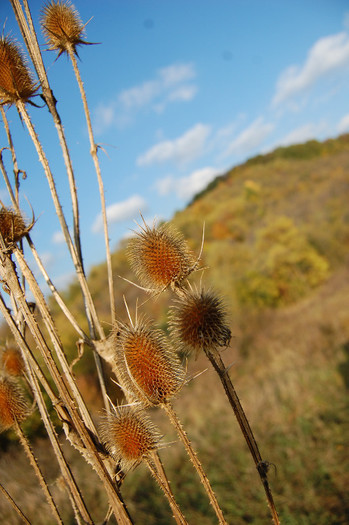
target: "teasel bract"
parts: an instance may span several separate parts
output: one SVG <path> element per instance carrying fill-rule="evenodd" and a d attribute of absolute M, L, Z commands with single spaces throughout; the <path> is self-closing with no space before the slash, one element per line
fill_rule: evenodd
<path fill-rule="evenodd" d="M 2 207 L 0 210 L 0 233 L 3 239 L 6 246 L 19 241 L 28 233 L 34 224 L 34 219 L 30 225 L 27 225 L 21 213 L 10 208 Z"/>
<path fill-rule="evenodd" d="M 29 405 L 20 386 L 13 378 L 12 379 L 5 375 L 0 376 L 0 431 L 6 430 L 26 419 L 29 414 Z"/>
<path fill-rule="evenodd" d="M 160 292 L 170 286 L 174 290 L 178 289 L 186 278 L 194 271 L 198 269 L 199 262 L 189 248 L 183 236 L 172 226 L 166 223 L 159 226 L 150 227 L 144 223 L 140 232 L 137 232 L 135 237 L 130 239 L 128 246 L 127 253 L 131 266 L 140 280 L 143 286 L 147 287 L 149 292 Z"/>
<path fill-rule="evenodd" d="M 208 349 L 212 351 L 229 345 L 231 337 L 231 331 L 227 324 L 225 308 L 222 301 L 219 296 L 212 291 L 191 286 L 177 298 L 170 311 L 170 328 L 177 350 L 184 354 L 188 354 L 192 352 L 197 356 L 199 351 Z"/>
<path fill-rule="evenodd" d="M 74 6 L 69 1 L 56 1 L 52 0 L 45 5 L 42 11 L 41 20 L 41 24 L 45 39 L 49 45 L 49 50 L 58 50 L 58 57 L 63 53 L 69 53 L 70 48 L 77 55 L 77 46 L 83 44 L 90 44 L 83 39 L 85 26 L 80 19 L 80 17 Z"/>
<path fill-rule="evenodd" d="M 36 93 L 38 87 L 34 82 L 32 74 L 28 66 L 23 53 L 19 45 L 15 40 L 8 36 L 2 36 L 0 39 L 0 105 L 11 105 L 20 100 L 25 103 L 29 101 L 32 96 Z"/>
<path fill-rule="evenodd" d="M 24 362 L 20 350 L 12 345 L 7 345 L 0 350 L 0 360 L 1 366 L 8 375 L 13 376 L 19 376 L 23 374 L 24 370 Z"/>
<path fill-rule="evenodd" d="M 114 331 L 113 337 L 115 352 L 115 359 L 118 376 L 123 387 L 131 398 L 139 401 L 146 406 L 164 403 L 176 395 L 183 385 L 185 378 L 185 371 L 181 365 L 179 360 L 171 348 L 162 331 L 158 329 L 151 328 L 145 320 L 139 320 L 134 325 L 120 324 Z"/>
<path fill-rule="evenodd" d="M 107 450 L 110 454 L 120 466 L 123 472 L 127 472 L 145 459 L 151 457 L 152 452 L 158 448 L 161 435 L 150 420 L 141 409 L 127 406 L 118 406 L 113 408 L 111 412 L 107 414 L 101 419 L 100 430 L 100 434 L 103 442 Z"/>

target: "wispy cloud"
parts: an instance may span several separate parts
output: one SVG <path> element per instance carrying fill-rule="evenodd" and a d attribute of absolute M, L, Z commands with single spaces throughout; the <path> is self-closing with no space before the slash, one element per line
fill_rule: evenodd
<path fill-rule="evenodd" d="M 349 132 L 349 114 L 345 114 L 347 115 L 343 116 L 337 125 L 337 127 L 338 133 L 342 133 Z"/>
<path fill-rule="evenodd" d="M 253 151 L 254 149 L 258 148 L 273 130 L 275 126 L 270 122 L 265 122 L 263 117 L 258 117 L 236 137 L 232 141 L 223 154 L 223 158 L 237 153 L 240 154 L 246 154 Z"/>
<path fill-rule="evenodd" d="M 140 210 L 143 214 L 147 208 L 146 200 L 145 202 L 144 198 L 138 195 L 134 195 L 124 201 L 114 203 L 108 206 L 106 210 L 107 215 L 108 223 L 111 224 L 122 222 L 130 219 L 137 215 Z M 97 234 L 103 230 L 103 224 L 102 215 L 98 214 L 92 226 L 92 231 Z"/>
<path fill-rule="evenodd" d="M 144 108 L 150 109 L 157 112 L 165 110 L 166 106 L 170 103 L 182 101 L 187 102 L 193 99 L 197 92 L 197 87 L 193 82 L 196 77 L 195 69 L 193 63 L 177 63 L 168 66 L 157 71 L 154 77 L 121 92 L 113 99 L 108 102 L 100 103 L 95 110 L 94 115 L 97 133 L 104 131 L 114 124 L 121 126 L 131 121 L 136 112 Z"/>
<path fill-rule="evenodd" d="M 177 178 L 170 176 L 160 179 L 156 182 L 155 187 L 160 195 L 167 195 L 171 193 L 175 193 L 180 198 L 184 200 L 188 200 L 194 196 L 197 193 L 201 191 L 219 174 L 219 169 L 212 167 L 207 167 L 194 171 L 186 177 Z"/>
<path fill-rule="evenodd" d="M 283 137 L 277 143 L 273 145 L 273 148 L 277 146 L 287 146 L 293 144 L 298 144 L 315 138 L 322 132 L 327 129 L 327 124 L 323 121 L 317 123 L 307 123 L 294 129 Z"/>
<path fill-rule="evenodd" d="M 207 139 L 211 131 L 211 127 L 202 123 L 198 123 L 179 137 L 173 140 L 166 140 L 158 143 L 143 154 L 137 158 L 137 166 L 146 166 L 168 162 L 174 162 L 181 164 L 188 162 L 197 158 L 203 153 Z"/>
<path fill-rule="evenodd" d="M 344 31 L 340 33 L 321 38 L 312 46 L 303 65 L 293 65 L 284 70 L 281 74 L 278 80 L 274 97 L 272 103 L 275 106 L 293 97 L 302 93 L 318 81 L 322 77 L 329 73 L 333 72 L 349 65 L 349 34 Z"/>
<path fill-rule="evenodd" d="M 65 240 L 64 235 L 62 231 L 58 230 L 59 231 L 54 232 L 52 236 L 52 242 L 55 244 L 61 244 L 65 242 Z"/>

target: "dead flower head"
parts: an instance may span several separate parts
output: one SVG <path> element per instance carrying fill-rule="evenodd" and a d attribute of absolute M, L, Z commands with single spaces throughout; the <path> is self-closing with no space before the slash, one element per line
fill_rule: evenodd
<path fill-rule="evenodd" d="M 144 459 L 148 457 L 152 451 L 158 448 L 161 436 L 147 416 L 140 409 L 132 409 L 126 406 L 115 407 L 113 412 L 103 417 L 100 427 L 100 434 L 107 450 L 120 465 L 121 469 L 126 472 L 137 465 Z"/>
<path fill-rule="evenodd" d="M 29 405 L 18 383 L 13 379 L 6 376 L 0 376 L 0 431 L 6 430 L 12 427 L 16 421 L 19 423 L 25 419 L 29 414 Z"/>
<path fill-rule="evenodd" d="M 32 75 L 29 69 L 20 46 L 14 40 L 8 36 L 2 36 L 0 39 L 0 105 L 11 105 L 20 100 L 25 103 L 34 95 L 38 88 L 34 83 Z"/>
<path fill-rule="evenodd" d="M 145 224 L 137 234 L 129 242 L 127 254 L 132 268 L 135 272 L 140 280 L 143 286 L 147 287 L 153 291 L 159 292 L 170 286 L 174 289 L 180 286 L 183 280 L 192 272 L 198 268 L 198 262 L 190 250 L 183 236 L 171 226 L 166 223 L 162 225 L 150 227 Z"/>
<path fill-rule="evenodd" d="M 1 352 L 0 355 L 1 360 L 1 364 L 6 373 L 12 376 L 19 376 L 23 374 L 24 368 L 24 362 L 21 353 L 19 349 L 13 346 L 9 345 L 4 347 Z"/>
<path fill-rule="evenodd" d="M 20 212 L 12 210 L 11 208 L 2 207 L 0 210 L 0 232 L 6 245 L 17 242 L 25 235 L 29 232 L 33 224 L 28 226 L 22 216 Z"/>
<path fill-rule="evenodd" d="M 162 331 L 151 328 L 142 320 L 134 326 L 122 325 L 114 334 L 116 364 L 120 381 L 125 390 L 136 400 L 146 405 L 157 405 L 165 402 L 177 394 L 184 382 L 185 372 L 179 360 L 170 347 Z"/>
<path fill-rule="evenodd" d="M 200 350 L 208 349 L 213 350 L 219 347 L 224 347 L 229 344 L 231 337 L 231 332 L 226 322 L 226 316 L 225 309 L 219 297 L 211 291 L 206 291 L 203 289 L 191 288 L 181 295 L 172 306 L 170 316 L 170 327 L 172 335 L 180 351 L 187 353 L 194 351 L 197 355 Z"/>
<path fill-rule="evenodd" d="M 85 27 L 80 19 L 80 17 L 74 6 L 69 1 L 56 0 L 52 0 L 43 7 L 40 23 L 41 21 L 42 30 L 45 38 L 50 47 L 50 50 L 55 50 L 59 51 L 58 57 L 65 52 L 73 51 L 77 55 L 76 46 L 89 43 L 82 39 Z"/>

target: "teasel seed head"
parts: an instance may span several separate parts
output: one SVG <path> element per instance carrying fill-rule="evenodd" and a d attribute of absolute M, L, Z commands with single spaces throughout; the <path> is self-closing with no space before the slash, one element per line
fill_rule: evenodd
<path fill-rule="evenodd" d="M 19 241 L 22 237 L 28 233 L 34 224 L 34 219 L 31 224 L 32 225 L 27 225 L 21 213 L 10 208 L 2 207 L 0 210 L 0 233 L 2 236 L 4 241 L 7 246 L 11 244 Z"/>
<path fill-rule="evenodd" d="M 183 280 L 192 272 L 198 269 L 198 262 L 190 250 L 183 236 L 169 224 L 167 223 L 162 225 L 150 227 L 145 224 L 141 229 L 129 242 L 127 253 L 131 266 L 143 285 L 153 291 L 160 292 L 170 286 L 173 289 L 180 287 Z"/>
<path fill-rule="evenodd" d="M 4 375 L 5 376 L 0 376 L 0 431 L 4 431 L 12 427 L 16 421 L 19 423 L 25 419 L 29 414 L 29 405 L 20 386 L 14 379 Z"/>
<path fill-rule="evenodd" d="M 158 431 L 143 411 L 126 406 L 114 407 L 114 410 L 102 418 L 100 429 L 101 438 L 107 450 L 120 465 L 122 471 L 126 472 L 140 463 L 145 458 L 149 457 L 153 450 L 158 448 L 161 437 Z"/>
<path fill-rule="evenodd" d="M 2 36 L 0 39 L 0 105 L 11 105 L 20 100 L 25 103 L 34 95 L 38 88 L 34 83 L 32 74 L 28 67 L 26 60 L 20 47 L 10 36 Z"/>
<path fill-rule="evenodd" d="M 185 372 L 179 360 L 169 345 L 162 331 L 150 328 L 146 322 L 140 321 L 134 326 L 126 325 L 119 325 L 118 330 L 114 333 L 115 349 L 115 359 L 118 377 L 122 386 L 133 400 L 138 401 L 146 406 L 164 403 L 177 394 L 183 385 L 185 378 Z"/>
<path fill-rule="evenodd" d="M 80 17 L 74 6 L 69 1 L 51 0 L 43 8 L 40 22 L 45 39 L 49 45 L 49 49 L 59 51 L 58 56 L 65 52 L 69 52 L 70 48 L 77 55 L 76 47 L 81 44 L 89 44 L 82 39 L 85 27 L 80 19 Z"/>
<path fill-rule="evenodd" d="M 19 376 L 23 374 L 24 368 L 24 362 L 21 353 L 19 349 L 13 346 L 6 346 L 2 349 L 1 354 L 1 361 L 2 367 L 6 373 L 12 376 Z"/>
<path fill-rule="evenodd" d="M 196 357 L 200 350 L 216 350 L 220 347 L 228 346 L 231 338 L 231 332 L 226 322 L 226 312 L 221 300 L 215 293 L 194 287 L 191 287 L 179 297 L 171 308 L 170 315 L 170 326 L 171 334 L 179 350 L 184 353 L 196 352 Z"/>

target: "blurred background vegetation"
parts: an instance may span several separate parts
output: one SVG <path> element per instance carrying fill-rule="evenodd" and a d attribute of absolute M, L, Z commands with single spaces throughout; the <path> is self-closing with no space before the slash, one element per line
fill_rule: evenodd
<path fill-rule="evenodd" d="M 253 158 L 216 179 L 183 210 L 176 213 L 172 221 L 183 233 L 197 254 L 200 248 L 202 227 L 205 222 L 205 241 L 202 264 L 206 268 L 202 281 L 221 293 L 229 313 L 233 336 L 231 347 L 222 353 L 226 364 L 234 363 L 230 373 L 257 439 L 262 457 L 271 462 L 270 481 L 282 523 L 286 525 L 336 525 L 349 523 L 348 470 L 349 307 L 349 134 L 321 143 L 315 141 L 279 149 L 271 153 Z M 202 461 L 229 523 L 261 525 L 270 521 L 255 468 L 219 382 L 203 356 L 188 361 L 189 376 L 208 370 L 189 383 L 176 401 L 176 408 Z M 151 415 L 171 445 L 161 452 L 176 497 L 190 523 L 207 525 L 216 521 L 182 448 L 160 412 L 153 410 Z M 0 435 L 0 469 L 2 481 L 22 503 L 23 510 L 36 517 L 35 525 L 50 524 L 49 517 L 39 511 L 45 506 L 24 456 L 16 445 L 14 434 L 10 431 Z M 135 523 L 163 525 L 172 522 L 166 502 L 146 469 L 141 466 L 127 477 L 123 487 L 123 494 Z M 66 523 L 74 522 L 59 486 L 58 472 L 49 457 L 38 415 L 25 422 L 25 429 L 35 440 L 34 448 L 52 488 L 58 496 Z M 83 395 L 96 419 L 101 406 L 92 357 L 87 349 L 74 369 Z M 96 522 L 103 520 L 104 494 L 97 491 L 93 471 L 70 449 L 72 467 L 94 509 Z M 106 265 L 102 264 L 91 269 L 89 281 L 96 304 L 108 330 L 109 324 Z M 142 292 L 120 279 L 116 279 L 117 312 L 120 318 L 125 318 L 124 294 L 132 310 L 146 299 Z M 52 301 L 51 307 L 67 354 L 71 361 L 77 357 L 76 335 Z M 165 330 L 170 297 L 165 292 L 161 297 L 146 302 L 142 309 Z M 79 286 L 73 283 L 62 295 L 83 326 L 84 316 Z M 126 240 L 113 255 L 114 273 L 135 281 L 125 257 Z M 16 518 L 5 500 L 0 497 L 0 516 L 3 523 L 17 524 Z M 111 397 L 117 399 L 117 388 L 111 380 L 108 386 Z M 2 343 L 11 337 L 3 324 L 0 333 Z M 192 280 L 202 278 L 199 271 Z"/>

